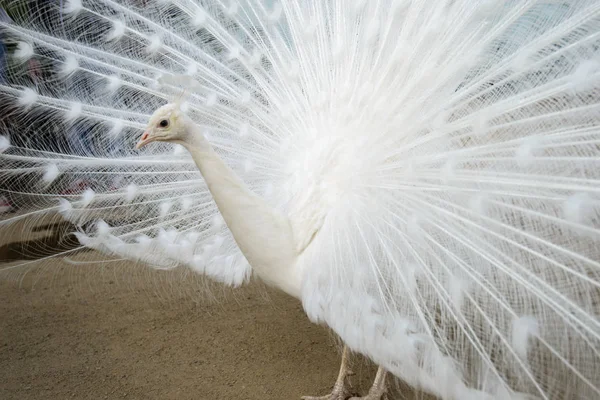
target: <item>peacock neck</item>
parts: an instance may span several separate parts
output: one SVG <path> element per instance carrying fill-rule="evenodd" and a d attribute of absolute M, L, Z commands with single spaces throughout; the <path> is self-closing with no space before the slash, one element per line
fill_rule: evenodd
<path fill-rule="evenodd" d="M 291 295 L 300 298 L 300 281 L 296 276 L 295 266 L 296 254 L 291 226 L 287 217 L 268 205 L 264 200 L 248 189 L 244 183 L 235 173 L 219 156 L 197 126 L 192 120 L 188 121 L 188 139 L 182 143 L 190 153 L 205 181 L 223 218 L 231 232 L 237 244 L 255 272 L 267 283 L 277 287 Z"/>

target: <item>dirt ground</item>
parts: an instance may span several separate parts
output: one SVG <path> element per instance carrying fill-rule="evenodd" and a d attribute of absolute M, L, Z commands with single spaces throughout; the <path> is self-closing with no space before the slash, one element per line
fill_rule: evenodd
<path fill-rule="evenodd" d="M 239 289 L 232 289 L 205 282 L 185 271 L 158 271 L 127 263 L 71 264 L 71 260 L 88 261 L 98 257 L 91 252 L 45 262 L 37 261 L 63 245 L 52 241 L 64 233 L 59 226 L 36 233 L 38 241 L 21 242 L 23 234 L 30 236 L 33 227 L 24 223 L 0 232 L 0 311 L 0 399 L 168 399 L 299 399 L 303 395 L 322 395 L 329 391 L 336 377 L 339 365 L 339 349 L 334 337 L 323 328 L 310 323 L 297 300 L 255 284 Z M 357 392 L 366 393 L 375 368 L 358 357 L 354 362 L 353 386 Z M 403 388 L 393 398 L 416 398 L 412 393 Z M 38 268 L 20 267 L 13 271 L 8 267 L 32 261 Z"/>

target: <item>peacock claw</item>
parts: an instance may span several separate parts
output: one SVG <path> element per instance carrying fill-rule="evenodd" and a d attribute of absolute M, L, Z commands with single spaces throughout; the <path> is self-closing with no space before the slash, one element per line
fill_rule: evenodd
<path fill-rule="evenodd" d="M 349 399 L 352 395 L 346 387 L 346 386 L 341 387 L 341 388 L 336 385 L 333 390 L 331 394 L 323 396 L 316 396 L 318 397 L 310 396 L 304 396 L 300 399 L 305 400 L 345 400 Z"/>
<path fill-rule="evenodd" d="M 348 388 L 348 377 L 354 374 L 350 369 L 348 364 L 349 350 L 347 346 L 344 347 L 339 373 L 333 388 L 331 394 L 323 396 L 303 396 L 301 400 L 346 400 L 353 395 Z"/>
<path fill-rule="evenodd" d="M 346 400 L 353 396 L 349 389 L 349 385 L 347 381 L 347 377 L 354 375 L 354 372 L 350 371 L 346 365 L 347 351 L 345 348 L 340 373 L 331 393 L 329 395 L 321 396 L 304 396 L 300 399 L 305 400 Z"/>
<path fill-rule="evenodd" d="M 387 399 L 387 395 L 385 393 L 380 395 L 374 394 L 369 394 L 363 397 L 352 397 L 347 400 L 385 400 Z"/>
<path fill-rule="evenodd" d="M 349 369 L 349 349 L 345 345 L 342 356 L 342 360 L 339 373 L 331 394 L 319 397 L 307 396 L 303 396 L 301 400 L 385 400 L 387 397 L 387 389 L 386 378 L 387 372 L 384 368 L 379 367 L 371 388 L 366 396 L 362 397 L 356 397 L 349 389 L 348 377 L 355 374 Z"/>
<path fill-rule="evenodd" d="M 385 390 L 381 392 L 369 391 L 369 392 L 366 396 L 360 397 L 351 397 L 347 400 L 386 400 L 388 397 Z"/>
<path fill-rule="evenodd" d="M 352 397 L 347 400 L 383 400 L 387 399 L 387 389 L 386 378 L 387 372 L 384 368 L 380 367 L 378 370 L 372 386 L 369 391 L 367 395 L 362 397 Z"/>

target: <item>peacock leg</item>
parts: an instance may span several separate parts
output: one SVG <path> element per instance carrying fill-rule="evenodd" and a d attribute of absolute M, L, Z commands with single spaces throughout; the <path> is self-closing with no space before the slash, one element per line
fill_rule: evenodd
<path fill-rule="evenodd" d="M 303 396 L 301 400 L 345 400 L 349 398 L 351 394 L 348 388 L 347 381 L 347 377 L 353 374 L 349 368 L 349 350 L 347 346 L 344 346 L 341 364 L 339 372 L 338 377 L 334 385 L 332 392 L 328 395 L 318 397 L 308 396 Z"/>
<path fill-rule="evenodd" d="M 353 397 L 348 400 L 383 400 L 386 396 L 387 389 L 386 380 L 387 372 L 383 367 L 379 367 L 375 378 L 372 385 L 367 395 L 363 397 Z"/>

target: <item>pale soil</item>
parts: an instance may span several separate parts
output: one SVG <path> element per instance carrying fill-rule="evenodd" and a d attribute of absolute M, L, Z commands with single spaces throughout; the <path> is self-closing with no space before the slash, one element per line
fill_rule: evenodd
<path fill-rule="evenodd" d="M 130 264 L 72 265 L 61 259 L 52 260 L 33 270 L 19 268 L 16 273 L 7 274 L 5 267 L 14 265 L 25 244 L 30 258 L 38 258 L 63 245 L 53 240 L 62 234 L 60 226 L 37 234 L 38 242 L 19 242 L 25 233 L 30 240 L 31 225 L 25 223 L 0 232 L 0 287 L 0 400 L 77 399 L 298 399 L 303 395 L 326 394 L 330 389 L 338 372 L 339 354 L 337 343 L 324 328 L 311 324 L 304 314 L 298 301 L 255 284 L 242 289 L 226 289 L 219 285 L 210 285 L 212 296 L 207 295 L 207 284 L 183 271 L 156 271 Z M 359 358 L 354 365 L 354 388 L 365 394 L 375 369 Z M 74 260 L 89 260 L 99 257 L 91 252 L 71 255 Z M 414 398 L 410 391 L 403 389 L 394 398 Z"/>

